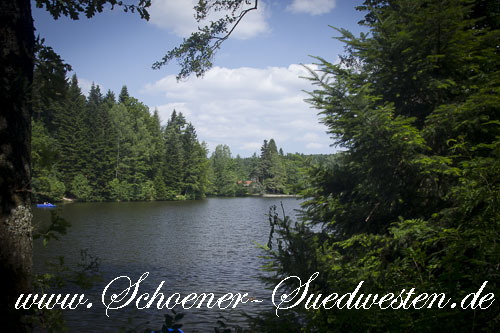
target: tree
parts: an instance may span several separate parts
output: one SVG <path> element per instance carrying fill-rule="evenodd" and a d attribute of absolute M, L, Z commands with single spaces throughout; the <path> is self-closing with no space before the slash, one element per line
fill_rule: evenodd
<path fill-rule="evenodd" d="M 184 163 L 183 159 L 184 157 L 181 133 L 186 123 L 182 113 L 177 114 L 175 110 L 172 113 L 165 130 L 166 157 L 165 178 L 165 183 L 171 192 L 170 198 L 175 198 L 175 196 L 180 194 L 181 189 L 183 185 L 183 167 Z"/>
<path fill-rule="evenodd" d="M 0 56 L 0 99 L 3 110 L 0 116 L 0 139 L 1 144 L 0 159 L 0 273 L 9 287 L 2 294 L 0 301 L 0 319 L 7 325 L 6 329 L 12 331 L 24 329 L 16 319 L 18 315 L 13 310 L 13 305 L 17 297 L 31 288 L 32 250 L 30 185 L 31 173 L 30 146 L 31 142 L 31 117 L 30 90 L 33 79 L 33 63 L 35 39 L 33 33 L 34 29 L 30 9 L 30 0 L 23 1 L 3 1 L 0 5 L 1 18 L 0 23 L 0 40 L 3 50 Z"/>
<path fill-rule="evenodd" d="M 216 195 L 221 196 L 234 196 L 236 192 L 236 181 L 237 183 L 236 175 L 233 168 L 231 157 L 231 153 L 230 148 L 226 145 L 218 145 L 215 150 L 211 157 L 212 166 L 213 170 L 213 184 Z"/>
<path fill-rule="evenodd" d="M 71 79 L 66 97 L 64 111 L 59 114 L 59 124 L 57 132 L 57 138 L 60 155 L 60 160 L 58 164 L 59 169 L 65 171 L 63 180 L 69 189 L 70 183 L 78 173 L 82 171 L 84 167 L 80 154 L 85 148 L 85 140 L 86 128 L 83 119 L 86 105 L 86 101 L 79 87 L 77 78 L 75 73 Z"/>
<path fill-rule="evenodd" d="M 152 173 L 149 177 L 153 182 L 155 190 L 156 200 L 163 200 L 167 199 L 167 191 L 164 179 L 165 166 L 166 160 L 166 146 L 164 141 L 163 132 L 160 122 L 159 116 L 157 110 L 154 110 L 153 116 L 150 120 L 149 124 L 149 128 L 151 135 L 153 148 L 151 165 Z"/>
<path fill-rule="evenodd" d="M 87 101 L 85 116 L 84 118 L 85 124 L 86 145 L 84 147 L 84 157 L 86 165 L 84 171 L 88 176 L 91 187 L 95 190 L 94 197 L 102 200 L 108 196 L 106 188 L 101 184 L 106 184 L 113 178 L 114 164 L 114 144 L 116 141 L 115 137 L 116 133 L 112 129 L 112 122 L 109 109 L 101 92 L 100 87 L 92 84 Z"/>
<path fill-rule="evenodd" d="M 183 186 L 182 195 L 190 199 L 197 199 L 205 197 L 207 179 L 206 178 L 206 173 L 208 165 L 206 148 L 204 147 L 198 142 L 196 132 L 192 124 L 188 122 L 182 136 L 182 143 L 184 156 L 183 159 Z"/>
<path fill-rule="evenodd" d="M 33 81 L 32 99 L 33 115 L 34 119 L 38 121 L 42 121 L 49 132 L 55 132 L 60 125 L 61 114 L 65 112 L 65 98 L 68 92 L 66 74 L 71 70 L 71 66 L 65 63 L 61 58 L 51 47 L 44 45 L 44 39 L 37 38 L 35 49 L 35 65 Z"/>
<path fill-rule="evenodd" d="M 500 231 L 500 131 L 499 92 L 500 58 L 498 54 L 499 28 L 492 23 L 500 10 L 495 4 L 497 12 L 486 17 L 475 16 L 486 2 L 454 1 L 368 1 L 360 8 L 367 11 L 364 22 L 371 32 L 357 38 L 347 31 L 338 28 L 347 51 L 337 65 L 318 57 L 318 71 L 311 71 L 311 82 L 316 86 L 308 101 L 318 109 L 336 144 L 345 150 L 331 159 L 311 167 L 302 221 L 294 225 L 288 217 L 279 220 L 275 211 L 270 212 L 277 243 L 270 241 L 269 246 L 279 245 L 270 251 L 278 280 L 291 275 L 308 277 L 314 272 L 320 272 L 311 292 L 344 294 L 353 290 L 360 281 L 364 281 L 363 288 L 373 294 L 412 288 L 429 293 L 444 293 L 453 300 L 461 299 L 486 281 L 495 281 L 484 289 L 496 295 L 499 291 L 497 264 L 500 260 L 500 251 L 496 240 Z M 398 311 L 321 309 L 306 311 L 300 319 L 311 331 L 379 331 L 496 330 L 500 314 L 500 306 L 494 303 L 487 311 L 468 311 L 443 308 L 438 311 Z"/>
<path fill-rule="evenodd" d="M 71 185 L 71 192 L 75 195 L 78 200 L 86 201 L 90 199 L 91 198 L 92 190 L 86 177 L 81 174 L 77 174 L 73 179 Z"/>
<path fill-rule="evenodd" d="M 146 122 L 147 120 L 143 118 L 138 118 L 135 123 L 132 139 L 132 144 L 130 152 L 130 167 L 129 183 L 131 183 L 134 189 L 133 194 L 133 200 L 142 200 L 146 197 L 143 196 L 144 193 L 145 183 L 148 182 L 148 175 L 151 174 L 151 161 L 153 153 L 153 148 L 151 135 L 147 128 Z"/>
<path fill-rule="evenodd" d="M 128 89 L 126 85 L 123 85 L 119 95 L 118 102 L 122 104 L 127 104 L 128 100 L 130 96 L 129 97 Z"/>
<path fill-rule="evenodd" d="M 130 156 L 130 151 L 132 143 L 131 139 L 133 131 L 132 126 L 132 121 L 126 107 L 122 104 L 118 104 L 113 106 L 110 112 L 114 131 L 116 132 L 115 136 L 116 140 L 114 150 L 115 159 L 114 160 L 114 178 L 121 180 L 127 177 L 130 169 L 129 161 L 127 156 Z"/>
<path fill-rule="evenodd" d="M 271 138 L 268 143 L 265 139 L 261 150 L 261 154 L 259 164 L 259 181 L 265 188 L 267 192 L 276 193 L 283 193 L 285 181 L 285 171 L 282 158 L 279 154 L 275 141 Z"/>

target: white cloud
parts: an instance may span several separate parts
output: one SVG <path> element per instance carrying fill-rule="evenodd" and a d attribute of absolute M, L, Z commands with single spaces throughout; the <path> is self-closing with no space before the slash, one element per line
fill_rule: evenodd
<path fill-rule="evenodd" d="M 319 149 L 323 149 L 327 146 L 321 143 L 313 142 L 306 144 L 306 148 L 315 150 Z"/>
<path fill-rule="evenodd" d="M 287 6 L 287 10 L 296 13 L 305 13 L 313 15 L 318 15 L 327 13 L 334 9 L 336 5 L 336 0 L 294 0 L 291 4 Z"/>
<path fill-rule="evenodd" d="M 173 1 L 157 0 L 153 0 L 151 6 L 148 10 L 150 14 L 150 22 L 155 25 L 170 31 L 181 37 L 185 37 L 198 28 L 194 17 L 194 12 L 193 8 L 196 2 L 195 0 L 179 0 Z"/>
<path fill-rule="evenodd" d="M 263 1 L 259 1 L 258 8 L 259 9 L 248 12 L 242 20 L 238 25 L 230 37 L 243 40 L 269 33 L 271 29 L 267 21 L 270 16 L 270 10 Z"/>
<path fill-rule="evenodd" d="M 106 92 L 103 86 L 96 82 L 89 80 L 85 78 L 78 78 L 78 85 L 85 96 L 88 96 L 90 90 L 92 85 L 93 84 L 97 86 L 99 86 L 101 93 L 105 94 Z"/>
<path fill-rule="evenodd" d="M 308 95 L 301 90 L 313 90 L 309 82 L 299 77 L 308 75 L 308 71 L 302 66 L 293 64 L 287 67 L 252 68 L 244 67 L 234 69 L 215 67 L 208 71 L 203 79 L 193 77 L 185 81 L 177 82 L 174 75 L 169 75 L 153 83 L 146 85 L 142 92 L 155 95 L 164 95 L 167 103 L 157 106 L 161 118 L 165 124 L 174 108 L 186 115 L 187 119 L 193 123 L 201 140 L 205 140 L 212 151 L 217 144 L 228 144 L 234 154 L 239 153 L 244 157 L 258 151 L 264 139 L 274 138 L 278 146 L 283 148 L 285 152 L 325 153 L 334 151 L 329 146 L 331 141 L 326 133 L 327 128 L 318 122 L 316 110 L 311 108 L 304 100 Z"/>
<path fill-rule="evenodd" d="M 312 141 L 318 141 L 320 138 L 318 134 L 313 132 L 307 132 L 301 139 L 301 141 L 309 142 Z"/>
<path fill-rule="evenodd" d="M 242 147 L 243 150 L 252 151 L 258 152 L 259 151 L 261 146 L 262 146 L 262 142 L 247 142 L 249 143 L 245 143 Z"/>
<path fill-rule="evenodd" d="M 174 109 L 179 112 L 182 112 L 186 117 L 190 118 L 192 114 L 191 110 L 190 110 L 188 105 L 184 102 L 172 102 L 174 103 L 170 103 L 162 105 L 156 107 L 159 115 L 167 115 L 171 113 Z M 166 120 L 168 118 L 163 117 L 162 120 Z"/>
<path fill-rule="evenodd" d="M 193 8 L 197 2 L 196 0 L 177 0 L 173 1 L 157 0 L 153 0 L 152 4 L 149 10 L 151 23 L 159 27 L 167 30 L 180 37 L 187 37 L 193 32 L 197 31 L 198 26 L 203 26 L 211 20 L 215 21 L 219 18 L 223 17 L 222 13 L 216 13 L 210 14 L 206 21 L 196 22 Z M 257 10 L 248 12 L 230 37 L 238 39 L 248 39 L 261 34 L 267 33 L 271 30 L 266 20 L 269 18 L 269 10 L 265 3 L 260 1 Z"/>

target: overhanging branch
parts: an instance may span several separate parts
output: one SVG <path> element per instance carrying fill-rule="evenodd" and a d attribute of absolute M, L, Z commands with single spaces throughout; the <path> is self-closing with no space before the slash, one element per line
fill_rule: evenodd
<path fill-rule="evenodd" d="M 249 5 L 249 1 L 235 0 L 222 4 L 216 1 L 210 6 L 201 1 L 201 5 L 196 7 L 197 13 L 196 17 L 198 21 L 205 18 L 209 10 L 215 8 L 215 11 L 226 10 L 230 10 L 232 14 L 216 21 L 212 21 L 207 25 L 193 33 L 178 46 L 171 50 L 159 61 L 155 62 L 152 66 L 153 69 L 159 69 L 168 63 L 173 59 L 176 59 L 181 68 L 179 74 L 175 77 L 179 80 L 189 77 L 194 72 L 198 77 L 203 76 L 205 72 L 212 67 L 212 60 L 216 52 L 224 41 L 228 39 L 246 14 L 258 8 L 258 0 L 253 1 L 253 7 L 247 8 L 243 10 L 237 15 L 234 14 L 245 5 Z M 231 26 L 230 30 L 227 26 Z"/>

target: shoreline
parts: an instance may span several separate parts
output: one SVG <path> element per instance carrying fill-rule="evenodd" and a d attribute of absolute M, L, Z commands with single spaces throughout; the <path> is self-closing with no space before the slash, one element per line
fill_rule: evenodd
<path fill-rule="evenodd" d="M 262 194 L 261 197 L 274 198 L 299 198 L 300 196 L 301 195 L 291 194 Z"/>
<path fill-rule="evenodd" d="M 81 201 L 74 199 L 64 197 L 60 200 L 52 200 L 55 202 L 62 204 L 66 204 L 80 202 L 78 203 L 84 202 L 88 203 L 103 202 L 153 202 L 153 201 L 157 202 L 161 202 L 188 201 L 192 200 L 196 201 L 199 200 L 203 200 L 203 198 L 197 199 L 193 199 L 161 200 L 139 200 L 117 201 L 110 200 L 100 201 Z M 249 194 L 241 196 L 235 196 L 231 198 L 244 197 L 250 197 L 273 198 L 301 198 L 301 196 L 296 194 L 269 194 Z M 230 198 L 232 197 L 218 196 L 208 196 L 205 198 Z M 33 203 L 34 206 L 38 203 Z"/>

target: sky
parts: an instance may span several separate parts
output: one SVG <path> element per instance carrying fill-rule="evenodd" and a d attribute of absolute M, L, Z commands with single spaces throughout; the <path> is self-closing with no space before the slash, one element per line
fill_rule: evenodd
<path fill-rule="evenodd" d="M 335 0 L 258 0 L 258 10 L 249 12 L 227 41 L 223 43 L 214 60 L 214 67 L 201 78 L 192 77 L 179 82 L 174 78 L 180 68 L 175 62 L 157 70 L 152 70 L 152 64 L 162 58 L 167 51 L 177 46 L 197 28 L 193 7 L 197 0 L 153 0 L 149 12 L 151 16 L 149 21 L 141 20 L 138 14 L 124 13 L 120 8 L 108 9 L 90 19 L 83 17 L 76 22 L 64 17 L 55 20 L 42 8 L 38 8 L 31 2 L 36 33 L 68 63 L 76 74 L 83 92 L 87 93 L 92 82 L 99 85 L 102 91 L 113 90 L 117 96 L 123 85 L 127 86 L 130 95 L 147 105 L 152 113 L 156 108 L 164 125 L 174 109 L 184 114 L 187 120 L 193 124 L 201 141 L 205 141 L 212 152 L 218 144 L 228 144 L 233 155 L 250 156 L 255 152 L 259 153 L 264 139 L 273 139 L 286 153 L 329 154 L 336 151 L 325 125 L 321 124 L 316 110 L 304 100 L 313 87 L 305 77 L 310 76 L 307 68 L 314 69 L 314 55 L 335 63 L 343 52 L 343 44 L 334 38 L 340 34 L 330 26 L 347 29 L 357 35 L 364 30 L 356 23 L 363 18 L 363 13 L 354 9 L 363 1 Z"/>

